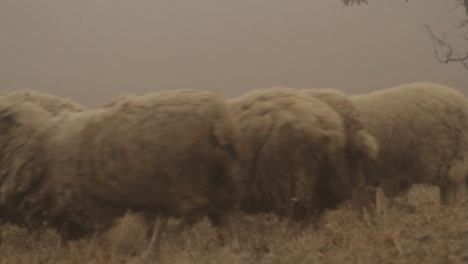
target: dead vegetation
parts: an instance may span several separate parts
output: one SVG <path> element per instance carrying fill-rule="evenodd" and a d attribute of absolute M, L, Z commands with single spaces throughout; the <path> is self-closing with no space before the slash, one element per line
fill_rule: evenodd
<path fill-rule="evenodd" d="M 150 262 L 140 256 L 147 243 L 145 236 L 145 227 L 138 215 L 128 215 L 121 220 L 120 224 L 107 233 L 105 243 L 99 245 L 92 242 L 90 238 L 73 241 L 66 247 L 61 248 L 59 236 L 53 230 L 31 231 L 12 225 L 4 224 L 0 226 L 0 258 L 2 263 L 172 263 L 176 264 L 191 263 L 424 263 L 468 263 L 468 200 L 465 194 L 462 202 L 451 208 L 439 207 L 439 188 L 426 185 L 415 185 L 410 192 L 407 206 L 389 206 L 386 211 L 378 216 L 375 222 L 359 220 L 356 211 L 344 204 L 340 209 L 327 212 L 318 227 L 310 226 L 303 230 L 291 229 L 286 221 L 282 221 L 272 215 L 262 215 L 252 216 L 238 215 L 235 219 L 235 231 L 238 239 L 230 240 L 223 248 L 217 243 L 216 232 L 206 220 L 185 231 L 180 241 L 164 239 L 158 261 Z"/>

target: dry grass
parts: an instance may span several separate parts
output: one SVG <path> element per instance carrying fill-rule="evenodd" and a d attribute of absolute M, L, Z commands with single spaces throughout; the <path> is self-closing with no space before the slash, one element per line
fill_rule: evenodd
<path fill-rule="evenodd" d="M 359 220 L 354 212 L 346 206 L 338 210 L 328 212 L 320 223 L 320 227 L 309 227 L 292 235 L 287 223 L 270 215 L 252 216 L 237 216 L 236 221 L 236 232 L 238 239 L 232 240 L 224 247 L 217 246 L 215 230 L 205 220 L 184 233 L 182 243 L 172 240 L 164 240 L 158 263 L 186 264 L 191 263 L 421 263 L 468 263 L 468 201 L 465 197 L 462 203 L 455 208 L 440 208 L 438 201 L 438 188 L 426 186 L 414 186 L 410 193 L 409 203 L 417 209 L 409 211 L 399 208 L 390 208 L 373 223 Z M 122 218 L 122 222 L 107 234 L 108 243 L 99 247 L 92 244 L 89 239 L 72 242 L 68 247 L 60 248 L 59 238 L 55 232 L 50 230 L 29 234 L 26 230 L 10 225 L 1 225 L 0 263 L 152 263 L 139 257 L 147 242 L 144 237 L 145 228 L 134 214 Z"/>

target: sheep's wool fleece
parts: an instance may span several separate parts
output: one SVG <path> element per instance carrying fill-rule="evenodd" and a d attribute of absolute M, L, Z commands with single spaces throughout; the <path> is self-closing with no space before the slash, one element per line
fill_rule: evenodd
<path fill-rule="evenodd" d="M 128 207 L 134 210 L 166 214 L 170 216 L 182 217 L 202 211 L 215 210 L 229 207 L 236 195 L 233 176 L 238 134 L 223 98 L 215 93 L 183 90 L 168 92 L 159 92 L 123 99 L 111 107 L 75 113 L 63 113 L 52 119 L 49 123 L 44 143 L 45 149 L 41 155 L 42 162 L 47 165 L 45 172 L 33 191 L 16 200 L 16 204 L 31 223 L 47 221 L 54 225 L 66 223 L 77 232 L 76 237 L 92 230 L 98 225 L 108 226 L 116 217 L 124 214 Z M 13 179 L 19 182 L 21 176 L 15 174 Z"/>
<path fill-rule="evenodd" d="M 293 89 L 277 87 L 271 89 L 259 90 L 248 93 L 238 98 L 230 100 L 230 105 L 240 132 L 240 151 L 243 163 L 243 174 L 245 178 L 246 193 L 242 208 L 247 212 L 266 212 L 273 211 L 281 215 L 291 215 L 301 217 L 310 213 L 328 206 L 333 207 L 347 197 L 349 191 L 348 178 L 343 172 L 344 127 L 337 113 L 324 103 L 318 100 L 304 95 Z"/>
<path fill-rule="evenodd" d="M 68 99 L 32 90 L 23 90 L 21 91 L 17 91 L 6 93 L 1 93 L 0 96 L 16 101 L 21 102 L 21 101 L 35 103 L 42 107 L 53 115 L 57 115 L 63 111 L 67 111 L 80 112 L 86 110 L 86 107 Z"/>
<path fill-rule="evenodd" d="M 468 105 L 463 95 L 455 90 L 443 85 L 423 82 L 402 85 L 378 91 L 365 95 L 356 95 L 351 97 L 360 111 L 368 130 L 378 139 L 380 146 L 379 159 L 375 162 L 368 162 L 363 168 L 368 179 L 373 182 L 384 181 L 396 182 L 403 180 L 409 183 L 429 183 L 441 186 L 452 184 L 456 185 L 463 180 L 463 173 L 456 173 L 459 169 L 453 166 L 463 166 L 467 148 L 468 114 Z"/>
<path fill-rule="evenodd" d="M 347 152 L 350 158 L 357 159 L 368 159 L 375 160 L 378 155 L 378 144 L 376 139 L 368 132 L 360 115 L 359 111 L 355 106 L 353 102 L 346 93 L 335 89 L 303 89 L 302 91 L 307 95 L 318 99 L 326 103 L 339 114 L 342 119 L 346 131 L 347 143 Z"/>

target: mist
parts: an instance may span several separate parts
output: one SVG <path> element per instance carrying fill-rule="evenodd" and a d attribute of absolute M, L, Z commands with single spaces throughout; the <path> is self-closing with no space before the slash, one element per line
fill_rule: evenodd
<path fill-rule="evenodd" d="M 98 107 L 117 94 L 141 94 L 158 90 L 191 89 L 220 91 L 228 97 L 237 96 L 249 90 L 282 86 L 297 88 L 336 88 L 352 94 L 373 91 L 408 82 L 427 81 L 445 84 L 468 94 L 468 71 L 456 63 L 440 64 L 435 57 L 431 40 L 422 24 L 428 24 L 438 33 L 449 32 L 463 15 L 461 10 L 449 12 L 453 7 L 452 1 L 393 1 L 375 0 L 364 6 L 344 7 L 339 0 L 246 1 L 184 0 L 137 1 L 121 0 L 41 0 L 1 0 L 0 6 L 0 88 L 5 91 L 31 89 L 66 97 L 90 107 Z M 462 47 L 466 42 L 451 36 Z"/>

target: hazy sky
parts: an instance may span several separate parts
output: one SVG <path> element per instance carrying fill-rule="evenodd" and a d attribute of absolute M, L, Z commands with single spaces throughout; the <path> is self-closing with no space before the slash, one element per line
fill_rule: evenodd
<path fill-rule="evenodd" d="M 91 107 L 102 105 L 114 95 L 128 93 L 141 94 L 155 90 L 184 89 L 188 88 L 218 90 L 229 96 L 235 96 L 252 89 L 285 86 L 296 88 L 338 88 L 350 93 L 366 92 L 408 82 L 427 81 L 442 83 L 458 89 L 468 95 L 468 72 L 458 64 L 441 64 L 433 57 L 432 44 L 422 24 L 430 24 L 439 34 L 448 29 L 462 18 L 462 9 L 449 13 L 455 1 L 425 0 L 413 0 L 408 3 L 404 0 L 372 0 L 368 6 L 343 7 L 339 0 L 239 0 L 233 1 L 201 0 L 0 0 L 0 90 L 32 89 L 70 98 Z M 467 43 L 453 40 L 461 46 Z"/>

